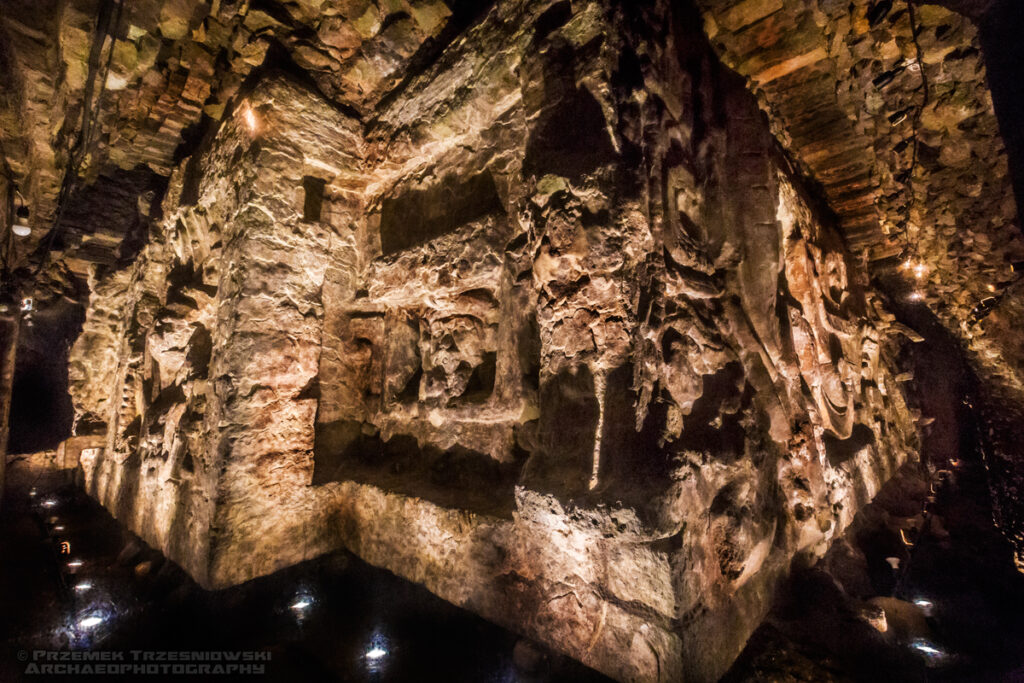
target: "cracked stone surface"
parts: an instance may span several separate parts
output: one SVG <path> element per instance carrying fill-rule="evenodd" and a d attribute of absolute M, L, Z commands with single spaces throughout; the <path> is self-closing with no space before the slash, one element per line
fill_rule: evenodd
<path fill-rule="evenodd" d="M 500 2 L 367 119 L 328 100 L 347 85 L 330 65 L 315 89 L 289 71 L 264 73 L 225 107 L 218 124 L 174 170 L 149 233 L 130 262 L 94 271 L 86 323 L 70 359 L 76 442 L 87 489 L 124 523 L 210 588 L 233 585 L 340 547 L 622 681 L 714 680 L 726 670 L 771 605 L 774 588 L 795 557 L 820 557 L 917 446 L 916 415 L 904 404 L 896 358 L 907 337 L 870 284 L 865 255 L 853 252 L 780 148 L 743 80 L 720 65 L 694 14 L 667 2 L 636 5 Z M 441 26 L 445 15 L 412 2 L 406 16 L 381 28 L 368 19 L 359 43 L 309 3 L 291 3 L 288 17 L 318 17 L 336 50 L 307 59 L 352 59 L 376 39 L 396 56 L 416 51 L 396 38 L 382 38 L 394 25 Z M 160 34 L 175 41 L 196 27 L 160 12 Z M 272 30 L 287 17 L 267 14 L 246 30 Z M 367 79 L 361 94 L 372 102 L 378 80 Z M 333 3 L 355 13 L 373 3 Z"/>
<path fill-rule="evenodd" d="M 979 392 L 986 406 L 985 419 L 996 520 L 1016 548 L 1019 566 L 1024 567 L 1024 521 L 1017 492 L 1024 486 L 1024 467 L 1016 444 L 1024 427 L 1024 419 L 1017 407 L 1024 398 L 1024 381 L 1018 336 L 1009 331 L 1021 311 L 1020 271 L 1024 248 L 1004 146 L 994 111 L 976 24 L 987 3 L 916 4 L 860 1 L 844 3 L 821 0 L 744 0 L 736 2 L 700 2 L 707 32 L 722 59 L 746 78 L 772 122 L 772 130 L 808 174 L 820 183 L 852 246 L 873 258 L 872 272 L 893 297 L 913 296 L 927 305 L 962 342 L 983 385 Z"/>

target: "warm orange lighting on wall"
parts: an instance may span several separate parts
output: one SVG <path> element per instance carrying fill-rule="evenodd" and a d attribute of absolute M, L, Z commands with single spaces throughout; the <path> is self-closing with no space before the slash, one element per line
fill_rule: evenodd
<path fill-rule="evenodd" d="M 259 123 L 255 113 L 248 103 L 244 103 L 240 109 L 242 119 L 250 135 L 255 135 L 258 133 Z"/>

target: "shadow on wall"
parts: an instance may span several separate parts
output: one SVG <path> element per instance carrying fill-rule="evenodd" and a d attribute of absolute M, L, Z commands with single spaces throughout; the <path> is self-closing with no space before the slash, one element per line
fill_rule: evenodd
<path fill-rule="evenodd" d="M 442 507 L 467 509 L 476 513 L 511 519 L 514 508 L 514 491 L 522 464 L 522 457 L 511 463 L 500 463 L 488 456 L 460 446 L 445 450 L 429 445 L 420 445 L 413 436 L 397 435 L 385 441 L 378 432 L 367 424 L 351 420 L 340 420 L 330 424 L 317 425 L 313 486 L 349 480 L 424 499 Z"/>
<path fill-rule="evenodd" d="M 79 305 L 60 302 L 54 306 L 33 312 L 31 325 L 23 323 L 20 331 L 10 417 L 10 433 L 8 443 L 8 454 L 28 453 L 56 448 L 60 442 L 71 436 L 73 409 L 68 389 L 68 354 L 70 346 L 81 331 L 85 310 Z"/>

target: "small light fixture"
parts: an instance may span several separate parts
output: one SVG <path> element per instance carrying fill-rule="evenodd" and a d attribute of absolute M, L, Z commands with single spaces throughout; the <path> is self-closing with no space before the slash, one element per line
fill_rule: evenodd
<path fill-rule="evenodd" d="M 923 294 L 919 291 L 914 291 L 909 294 L 907 298 L 911 301 L 918 302 L 922 301 L 924 298 Z"/>
<path fill-rule="evenodd" d="M 22 223 L 16 223 L 12 226 L 12 230 L 15 235 L 21 237 L 26 237 L 30 235 L 32 231 L 30 226 L 26 224 Z"/>
<path fill-rule="evenodd" d="M 312 603 L 304 598 L 300 598 L 299 600 L 291 605 L 291 609 L 298 611 L 301 611 L 310 606 Z"/>
<path fill-rule="evenodd" d="M 75 559 L 77 560 L 72 560 L 67 563 L 68 568 L 77 569 L 83 565 L 83 561 Z"/>
<path fill-rule="evenodd" d="M 48 508 L 52 508 L 56 506 L 57 502 L 53 499 L 48 499 L 44 501 L 43 500 L 42 506 Z"/>
<path fill-rule="evenodd" d="M 93 587 L 91 583 L 87 581 L 83 581 L 78 583 L 74 587 L 74 589 L 79 592 L 83 592 L 89 590 Z"/>
<path fill-rule="evenodd" d="M 926 276 L 928 271 L 927 266 L 919 263 L 914 268 L 914 273 L 916 278 L 920 279 Z"/>
<path fill-rule="evenodd" d="M 84 629 L 90 629 L 104 622 L 103 618 L 99 616 L 94 615 L 85 618 L 79 621 L 79 626 Z"/>
<path fill-rule="evenodd" d="M 914 599 L 913 602 L 921 611 L 924 615 L 929 617 L 933 615 L 934 609 L 934 604 L 931 600 L 922 597 Z"/>
<path fill-rule="evenodd" d="M 379 646 L 373 646 L 370 650 L 366 652 L 365 656 L 368 660 L 375 661 L 387 656 L 388 652 L 383 648 Z"/>
<path fill-rule="evenodd" d="M 912 648 L 931 659 L 944 658 L 946 653 L 934 644 L 923 638 L 915 638 L 910 644 Z"/>
<path fill-rule="evenodd" d="M 384 634 L 377 632 L 371 638 L 368 644 L 364 657 L 368 669 L 372 672 L 380 672 L 385 665 L 385 659 L 389 654 L 389 640 Z"/>

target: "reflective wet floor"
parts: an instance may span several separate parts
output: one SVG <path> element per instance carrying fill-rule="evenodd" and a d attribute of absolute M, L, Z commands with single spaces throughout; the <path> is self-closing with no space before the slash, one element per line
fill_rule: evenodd
<path fill-rule="evenodd" d="M 340 552 L 216 594 L 201 590 L 176 566 L 125 533 L 106 512 L 70 482 L 69 473 L 32 471 L 23 460 L 11 464 L 0 519 L 0 681 L 78 680 L 45 667 L 47 657 L 37 652 L 54 650 L 107 651 L 129 663 L 149 664 L 148 674 L 102 675 L 101 680 L 152 680 L 157 659 L 147 660 L 146 652 L 202 652 L 212 680 L 307 681 L 451 681 L 507 683 L 519 682 L 602 681 L 609 680 L 567 658 L 543 654 L 540 664 L 525 663 L 543 653 L 521 648 L 518 661 L 531 671 L 516 666 L 513 654 L 518 637 L 437 598 L 422 588 Z M 246 675 L 218 675 L 237 653 L 264 668 L 243 669 Z M 171 662 L 163 658 L 158 674 L 174 673 Z"/>

